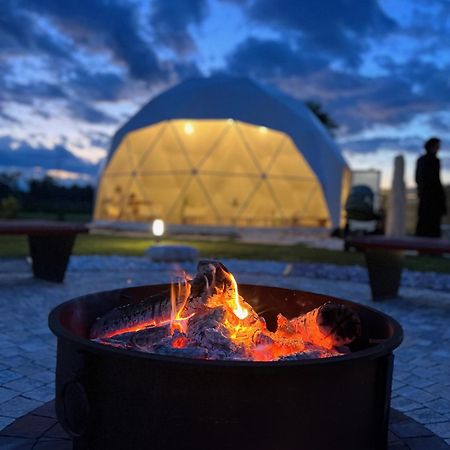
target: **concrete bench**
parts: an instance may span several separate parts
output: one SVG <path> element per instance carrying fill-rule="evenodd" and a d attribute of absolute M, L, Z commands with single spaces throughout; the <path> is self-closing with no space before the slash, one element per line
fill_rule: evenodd
<path fill-rule="evenodd" d="M 76 224 L 61 222 L 39 221 L 2 220 L 0 223 L 0 235 L 27 235 L 32 265 L 33 275 L 37 278 L 55 282 L 63 282 L 66 270 L 75 240 L 77 233 L 88 233 L 88 228 L 82 224 Z"/>
<path fill-rule="evenodd" d="M 403 256 L 405 250 L 419 251 L 419 253 L 441 255 L 444 253 L 450 253 L 450 241 L 434 238 L 404 237 L 400 238 L 381 236 L 348 237 L 344 242 L 348 248 L 353 247 L 364 252 L 368 271 L 373 301 L 377 301 L 397 297 L 400 284 L 403 265 Z"/>

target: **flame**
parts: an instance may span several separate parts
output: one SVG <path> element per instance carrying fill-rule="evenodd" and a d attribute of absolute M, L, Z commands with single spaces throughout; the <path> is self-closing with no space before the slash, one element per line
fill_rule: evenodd
<path fill-rule="evenodd" d="M 243 320 L 248 317 L 249 313 L 249 311 L 241 305 L 237 284 L 235 278 L 230 272 L 229 277 L 229 278 L 233 286 L 233 291 L 234 293 L 233 298 L 234 306 L 233 312 L 239 319 Z"/>
<path fill-rule="evenodd" d="M 175 284 L 171 282 L 170 300 L 171 304 L 170 332 L 172 336 L 176 330 L 182 333 L 186 333 L 187 328 L 188 320 L 196 314 L 193 313 L 186 317 L 183 317 L 182 315 L 184 311 L 190 294 L 190 285 L 187 281 L 185 276 L 182 281 L 181 278 L 177 284 L 177 289 L 175 289 Z M 177 305 L 181 302 L 181 306 L 178 309 Z"/>

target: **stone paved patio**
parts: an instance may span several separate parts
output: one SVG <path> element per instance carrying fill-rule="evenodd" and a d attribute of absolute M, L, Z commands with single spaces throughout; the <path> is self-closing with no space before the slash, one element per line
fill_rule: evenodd
<path fill-rule="evenodd" d="M 157 283 L 169 281 L 171 268 L 163 264 L 153 264 L 142 258 L 116 258 L 112 259 L 95 257 L 96 264 L 92 265 L 87 257 L 73 257 L 65 282 L 61 285 L 33 279 L 26 263 L 22 260 L 0 260 L 0 378 L 0 430 L 20 417 L 54 398 L 55 339 L 47 329 L 47 317 L 49 310 L 60 302 L 85 293 L 133 285 Z M 392 406 L 418 422 L 450 444 L 450 292 L 403 287 L 400 299 L 374 304 L 370 299 L 369 286 L 353 281 L 305 278 L 298 270 L 292 270 L 290 276 L 282 276 L 282 266 L 267 262 L 225 261 L 230 270 L 234 272 L 239 282 L 269 285 L 313 291 L 353 300 L 379 309 L 391 315 L 401 323 L 405 332 L 405 341 L 396 352 Z M 195 267 L 187 265 L 186 269 L 192 273 Z"/>

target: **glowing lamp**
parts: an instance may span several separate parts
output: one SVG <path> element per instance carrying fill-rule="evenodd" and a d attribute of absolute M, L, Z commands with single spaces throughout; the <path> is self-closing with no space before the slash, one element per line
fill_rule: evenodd
<path fill-rule="evenodd" d="M 165 229 L 164 221 L 160 219 L 155 219 L 152 224 L 152 231 L 153 235 L 157 237 L 161 237 L 164 233 Z"/>
<path fill-rule="evenodd" d="M 186 122 L 184 125 L 184 132 L 189 135 L 194 133 L 194 129 L 193 125 L 189 122 Z"/>

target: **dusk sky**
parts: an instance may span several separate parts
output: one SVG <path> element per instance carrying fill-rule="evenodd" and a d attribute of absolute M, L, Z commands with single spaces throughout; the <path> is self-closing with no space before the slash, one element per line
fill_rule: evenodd
<path fill-rule="evenodd" d="M 336 138 L 351 168 L 374 168 L 383 170 L 383 185 L 390 184 L 392 160 L 397 153 L 404 153 L 406 160 L 407 183 L 412 186 L 415 160 L 422 151 L 423 140 L 433 135 L 442 138 L 441 162 L 443 182 L 450 185 L 450 0 L 88 0 L 0 0 L 0 170 L 15 168 L 26 174 L 62 171 L 59 175 L 93 181 L 115 130 L 155 95 L 186 78 L 223 72 L 248 76 L 274 86 L 299 99 L 318 101 L 339 125 Z"/>

